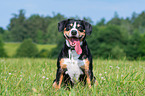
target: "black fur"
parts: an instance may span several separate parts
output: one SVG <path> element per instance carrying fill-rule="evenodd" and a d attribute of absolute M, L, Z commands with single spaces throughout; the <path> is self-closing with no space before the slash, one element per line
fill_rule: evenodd
<path fill-rule="evenodd" d="M 84 29 L 85 30 L 87 35 L 90 35 L 92 31 L 92 27 L 91 24 L 90 24 L 87 22 L 83 20 L 76 20 L 72 19 L 68 19 L 66 20 L 60 21 L 58 24 L 58 31 L 61 32 L 65 29 L 64 28 L 68 27 L 67 26 L 67 24 L 69 24 L 75 21 L 76 21 L 82 25 L 83 25 Z"/>
<path fill-rule="evenodd" d="M 65 69 L 61 69 L 60 62 L 61 59 L 64 58 L 69 58 L 68 50 L 71 49 L 71 48 L 66 45 L 66 42 L 65 42 L 63 47 L 58 57 L 57 64 L 57 68 L 56 79 L 53 81 L 56 82 L 58 84 L 59 84 L 60 74 L 62 74 L 63 72 L 64 79 L 63 77 L 63 82 L 65 85 L 70 84 L 73 86 L 74 85 L 70 78 L 68 74 L 65 74 L 65 73 L 67 70 L 68 69 L 63 70 Z M 92 83 L 92 85 L 95 81 L 95 77 L 93 75 L 93 70 L 92 72 L 93 68 L 92 61 L 92 56 L 88 47 L 87 43 L 85 39 L 83 39 L 81 47 L 82 49 L 82 54 L 80 54 L 80 57 L 78 59 L 82 60 L 87 58 L 89 61 L 89 72 L 88 70 L 89 77 Z M 75 21 L 83 26 L 83 28 L 88 36 L 89 35 L 90 35 L 92 31 L 92 27 L 91 24 L 90 24 L 87 22 L 82 20 L 66 19 L 68 20 L 64 20 L 58 23 L 58 31 L 61 32 L 67 27 L 67 24 L 69 24 Z M 80 75 L 79 81 L 83 81 L 85 85 L 86 83 L 86 74 L 83 74 L 84 75 Z M 81 70 L 85 73 L 85 70 L 83 69 Z M 72 50 L 74 50 L 73 48 Z"/>

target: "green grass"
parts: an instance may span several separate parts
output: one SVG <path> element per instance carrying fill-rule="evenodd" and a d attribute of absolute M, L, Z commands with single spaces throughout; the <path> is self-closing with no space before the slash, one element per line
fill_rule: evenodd
<path fill-rule="evenodd" d="M 144 96 L 145 94 L 145 62 L 143 61 L 137 61 L 117 60 L 94 60 L 94 67 L 93 71 L 99 84 L 97 87 L 93 85 L 91 89 L 88 88 L 88 86 L 84 86 L 80 84 L 75 85 L 74 88 L 69 89 L 71 90 L 67 90 L 63 87 L 57 91 L 55 91 L 52 87 L 52 83 L 55 78 L 56 70 L 56 60 L 50 59 L 31 59 L 23 58 L 11 59 L 7 59 L 3 58 L 5 59 L 0 59 L 0 95 L 7 96 L 19 96 L 17 95 L 24 96 L 35 96 L 39 95 L 44 96 L 61 96 L 59 95 L 68 96 L 97 96 L 95 95 L 104 96 L 116 96 L 120 95 L 125 96 L 123 95 L 129 96 L 127 95 L 140 96 Z"/>
<path fill-rule="evenodd" d="M 8 56 L 11 57 L 15 55 L 17 49 L 20 45 L 22 43 L 5 43 L 4 48 Z M 54 43 L 54 45 L 48 44 L 37 44 L 37 45 L 39 51 L 43 49 L 50 50 L 53 48 L 57 47 L 56 46 Z"/>
<path fill-rule="evenodd" d="M 5 52 L 6 50 L 7 55 L 11 57 L 11 56 L 15 55 L 17 49 L 20 45 L 20 43 L 5 43 L 4 46 Z"/>

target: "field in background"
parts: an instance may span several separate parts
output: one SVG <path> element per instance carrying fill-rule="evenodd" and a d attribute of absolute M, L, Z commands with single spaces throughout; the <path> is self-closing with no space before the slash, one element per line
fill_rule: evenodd
<path fill-rule="evenodd" d="M 11 57 L 15 55 L 17 49 L 20 45 L 22 43 L 5 43 L 4 46 L 5 49 L 7 54 L 8 54 L 9 57 Z M 37 44 L 37 45 L 39 51 L 43 49 L 50 50 L 53 48 L 57 47 L 56 46 L 54 43 L 54 45 L 46 44 Z"/>
<path fill-rule="evenodd" d="M 145 95 L 145 66 L 145 62 L 143 61 L 137 61 L 117 60 L 94 60 L 94 67 L 93 71 L 99 84 L 96 88 L 96 86 L 92 86 L 91 90 L 86 86 L 84 86 L 80 84 L 79 83 L 69 90 L 66 90 L 63 86 L 60 90 L 56 91 L 52 88 L 52 83 L 55 77 L 56 71 L 56 60 L 50 59 L 30 59 L 26 58 L 8 59 L 3 58 L 5 59 L 0 59 L 0 95 L 11 96 L 16 96 L 20 95 L 21 96 L 23 95 L 28 96 L 32 95 L 33 96 L 37 95 L 40 96 L 61 96 L 59 95 L 68 96 L 93 96 L 100 95 L 98 96 L 104 95 L 102 96 L 109 95 L 109 96 L 126 95 L 141 96 Z"/>

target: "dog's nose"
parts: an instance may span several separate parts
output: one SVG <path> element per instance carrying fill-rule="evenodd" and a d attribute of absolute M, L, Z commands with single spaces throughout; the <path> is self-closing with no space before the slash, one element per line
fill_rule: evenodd
<path fill-rule="evenodd" d="M 71 33 L 72 35 L 76 35 L 77 33 L 77 31 L 76 30 L 72 30 Z"/>

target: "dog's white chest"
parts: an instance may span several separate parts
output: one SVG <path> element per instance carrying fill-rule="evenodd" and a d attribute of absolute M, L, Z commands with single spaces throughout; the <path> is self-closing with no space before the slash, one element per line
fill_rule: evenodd
<path fill-rule="evenodd" d="M 70 77 L 73 83 L 76 79 L 77 81 L 79 77 L 82 73 L 83 74 L 82 70 L 79 68 L 85 64 L 85 60 L 79 60 L 79 58 L 78 60 L 79 56 L 74 49 L 73 51 L 72 49 L 71 53 L 69 49 L 69 58 L 65 58 L 64 60 L 64 64 L 68 65 L 67 66 L 67 68 L 66 75 L 67 73 Z"/>

